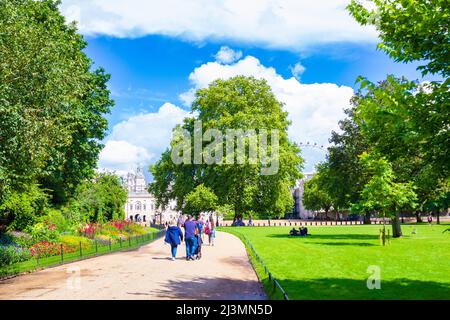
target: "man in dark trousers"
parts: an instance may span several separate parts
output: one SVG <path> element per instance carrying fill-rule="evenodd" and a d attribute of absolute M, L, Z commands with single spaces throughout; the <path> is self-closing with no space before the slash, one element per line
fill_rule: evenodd
<path fill-rule="evenodd" d="M 188 217 L 184 224 L 185 233 L 186 255 L 186 260 L 194 260 L 194 255 L 196 247 L 196 234 L 198 234 L 197 225 L 195 221 L 193 221 L 192 215 L 188 215 Z"/>

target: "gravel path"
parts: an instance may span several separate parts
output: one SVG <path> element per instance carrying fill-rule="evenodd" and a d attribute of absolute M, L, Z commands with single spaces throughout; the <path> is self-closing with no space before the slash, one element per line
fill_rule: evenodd
<path fill-rule="evenodd" d="M 176 261 L 169 260 L 170 247 L 164 244 L 162 238 L 137 250 L 126 252 L 121 252 L 76 262 L 17 277 L 0 282 L 0 299 L 162 299 L 214 299 L 218 300 L 227 299 L 235 300 L 242 299 L 267 299 L 248 258 L 244 246 L 238 238 L 230 234 L 218 231 L 215 246 L 203 245 L 203 258 L 198 261 L 185 261 L 185 245 L 178 246 L 178 257 Z"/>

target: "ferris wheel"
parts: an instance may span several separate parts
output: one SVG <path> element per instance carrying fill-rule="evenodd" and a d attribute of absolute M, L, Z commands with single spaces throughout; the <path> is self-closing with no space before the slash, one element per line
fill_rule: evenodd
<path fill-rule="evenodd" d="M 298 143 L 298 145 L 300 148 L 305 147 L 317 149 L 321 150 L 325 152 L 327 152 L 327 147 L 326 147 L 315 142 L 314 143 L 312 142 L 307 141 L 306 143 L 302 142 Z"/>

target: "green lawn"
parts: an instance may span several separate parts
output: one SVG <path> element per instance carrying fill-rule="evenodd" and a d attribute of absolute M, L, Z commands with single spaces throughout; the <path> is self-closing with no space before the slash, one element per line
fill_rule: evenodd
<path fill-rule="evenodd" d="M 289 237 L 288 232 L 293 227 L 230 227 L 221 229 L 227 232 L 244 234 L 251 243 L 270 271 L 286 291 L 290 299 L 450 299 L 450 232 L 442 233 L 450 226 L 406 225 L 402 226 L 404 237 L 397 239 L 391 239 L 391 244 L 384 247 L 380 244 L 379 235 L 380 226 L 359 226 L 307 227 L 312 236 L 304 237 Z M 369 274 L 367 270 L 369 266 L 379 266 L 381 271 L 381 289 L 369 290 L 366 285 Z M 280 298 L 278 294 L 272 294 L 271 285 L 263 271 L 262 267 L 255 264 L 257 272 L 272 298 Z M 415 227 L 418 234 L 411 234 Z"/>

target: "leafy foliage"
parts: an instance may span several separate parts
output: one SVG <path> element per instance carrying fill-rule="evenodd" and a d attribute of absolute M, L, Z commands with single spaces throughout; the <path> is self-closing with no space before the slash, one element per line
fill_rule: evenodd
<path fill-rule="evenodd" d="M 304 190 L 302 200 L 304 207 L 309 210 L 318 211 L 323 210 L 326 216 L 332 206 L 332 200 L 331 196 L 327 193 L 327 189 L 323 184 L 324 180 L 322 170 L 317 173 L 311 179 L 305 182 L 304 186 Z"/>
<path fill-rule="evenodd" d="M 101 222 L 124 218 L 124 207 L 127 197 L 127 191 L 122 185 L 119 179 L 116 175 L 109 173 L 102 173 L 97 175 L 94 179 L 83 182 L 77 188 L 73 199 L 70 204 L 71 213 L 71 217 L 74 221 L 83 222 L 91 221 L 96 222 Z"/>
<path fill-rule="evenodd" d="M 361 157 L 361 161 L 370 173 L 371 177 L 362 191 L 360 201 L 353 206 L 358 211 L 379 211 L 385 216 L 390 217 L 393 222 L 393 237 L 400 236 L 399 226 L 394 225 L 397 221 L 399 212 L 405 208 L 410 209 L 416 206 L 417 197 L 414 191 L 414 187 L 412 183 L 401 183 L 395 182 L 395 176 L 390 163 L 384 158 L 364 153 Z"/>
<path fill-rule="evenodd" d="M 37 187 L 48 196 L 49 202 L 60 205 L 66 204 L 72 195 L 77 185 L 84 180 L 93 176 L 98 155 L 102 147 L 99 141 L 104 138 L 107 127 L 107 122 L 104 115 L 109 112 L 112 105 L 106 85 L 110 77 L 100 68 L 92 71 L 92 62 L 83 51 L 86 47 L 86 43 L 73 24 L 68 24 L 58 9 L 59 1 L 51 0 L 36 1 L 28 0 L 5 0 L 0 2 L 0 199 L 2 205 L 1 214 L 10 217 L 8 221 L 13 228 L 22 229 L 34 221 L 34 216 L 42 213 L 42 207 L 37 208 L 36 202 L 42 203 Z"/>
<path fill-rule="evenodd" d="M 183 126 L 178 128 L 186 129 L 193 137 L 195 129 L 194 120 L 202 120 L 202 133 L 209 129 L 219 129 L 224 136 L 227 129 L 254 130 L 258 132 L 263 129 L 267 130 L 269 137 L 273 129 L 279 131 L 279 171 L 272 175 L 260 175 L 262 165 L 250 163 L 247 151 L 240 164 L 226 164 L 226 155 L 215 152 L 211 152 L 218 157 L 217 162 L 208 164 L 187 164 L 175 165 L 171 159 L 171 149 L 164 152 L 160 160 L 151 168 L 154 178 L 154 182 L 150 184 L 149 191 L 154 194 L 159 205 L 166 205 L 169 199 L 177 199 L 178 209 L 185 209 L 185 196 L 202 184 L 210 189 L 218 197 L 218 206 L 231 205 L 236 215 L 247 213 L 251 211 L 258 213 L 267 213 L 278 216 L 283 215 L 292 208 L 293 200 L 289 189 L 301 175 L 300 170 L 304 160 L 299 156 L 300 149 L 288 140 L 287 133 L 288 122 L 287 113 L 282 110 L 282 103 L 276 100 L 265 80 L 259 80 L 252 77 L 239 76 L 226 80 L 217 80 L 210 84 L 208 88 L 198 90 L 191 110 L 198 112 L 198 117 L 185 119 Z M 171 145 L 172 149 L 179 138 L 175 135 Z M 249 139 L 245 138 L 243 143 L 248 151 Z M 202 151 L 209 143 L 204 143 Z M 236 150 L 236 144 L 232 150 Z"/>
<path fill-rule="evenodd" d="M 186 200 L 185 211 L 193 214 L 197 215 L 202 212 L 209 212 L 214 211 L 217 207 L 218 198 L 211 190 L 210 188 L 204 186 L 204 184 L 198 186 L 186 196 Z"/>
<path fill-rule="evenodd" d="M 353 0 L 347 8 L 356 20 L 363 25 L 374 25 L 377 30 L 382 41 L 378 46 L 396 61 L 406 62 L 417 61 L 425 61 L 425 65 L 418 67 L 425 73 L 438 73 L 445 77 L 450 76 L 450 61 L 448 57 L 450 50 L 450 38 L 449 31 L 450 7 L 447 0 L 423 0 L 419 1 L 401 0 L 372 0 L 375 9 L 368 9 L 359 1 Z"/>

